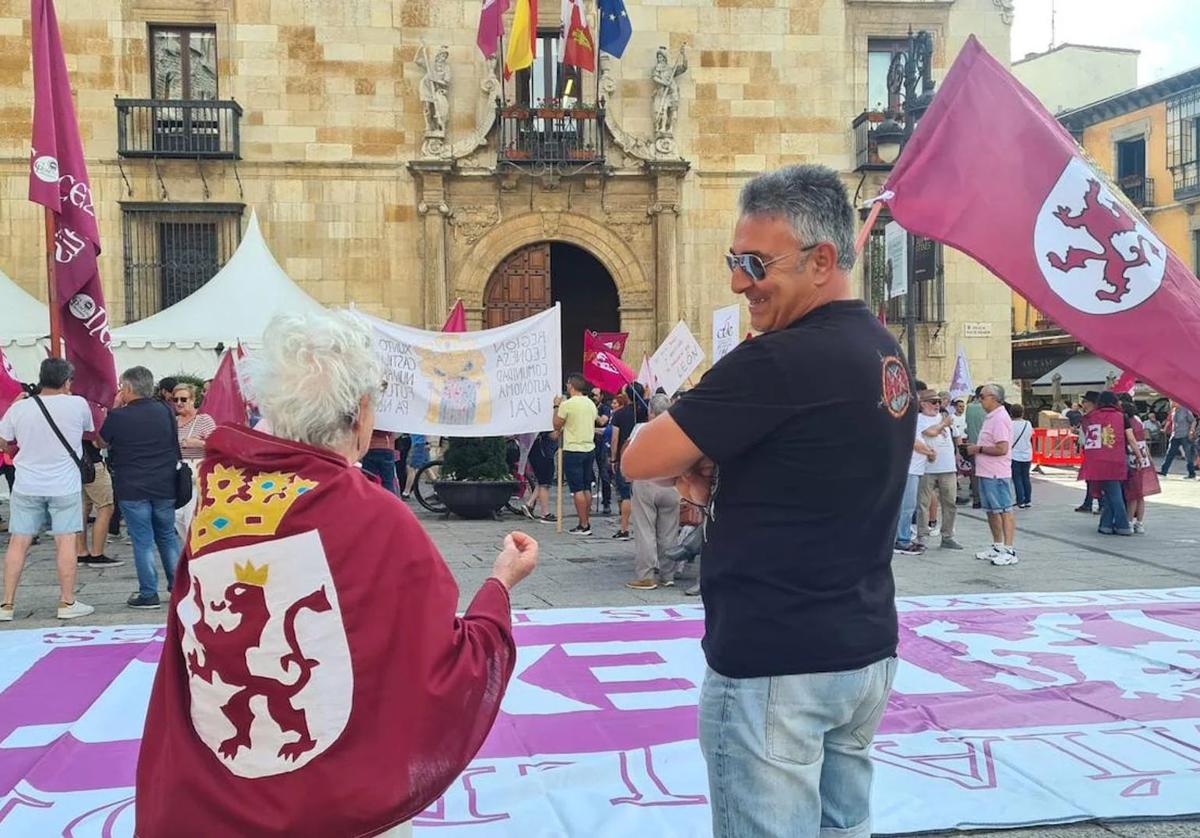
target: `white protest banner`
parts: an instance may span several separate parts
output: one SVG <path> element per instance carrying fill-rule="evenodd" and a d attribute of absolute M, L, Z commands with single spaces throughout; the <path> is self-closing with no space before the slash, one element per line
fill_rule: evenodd
<path fill-rule="evenodd" d="M 715 310 L 713 314 L 712 349 L 712 360 L 714 364 L 731 351 L 737 345 L 740 326 L 740 306 L 736 304 Z"/>
<path fill-rule="evenodd" d="M 379 430 L 457 437 L 505 436 L 552 429 L 553 397 L 559 392 L 561 377 L 560 312 L 559 306 L 506 326 L 480 331 L 453 333 L 426 331 L 391 323 L 357 312 L 374 330 L 377 352 L 384 365 L 386 386 L 376 412 L 376 426 Z"/>
<path fill-rule="evenodd" d="M 908 243 L 907 232 L 896 222 L 890 222 L 885 227 L 886 274 L 889 288 L 888 295 L 889 299 L 905 295 L 908 290 Z"/>
<path fill-rule="evenodd" d="M 681 320 L 671 331 L 650 359 L 650 367 L 659 384 L 668 395 L 674 394 L 703 360 L 703 351 L 685 322 Z"/>

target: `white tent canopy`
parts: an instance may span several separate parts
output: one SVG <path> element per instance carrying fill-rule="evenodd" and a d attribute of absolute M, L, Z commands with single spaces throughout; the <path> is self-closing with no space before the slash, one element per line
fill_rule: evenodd
<path fill-rule="evenodd" d="M 219 361 L 218 346 L 232 347 L 239 342 L 251 349 L 258 347 L 267 324 L 277 313 L 322 310 L 321 306 L 290 279 L 276 261 L 263 238 L 256 215 L 252 212 L 246 231 L 236 252 L 216 275 L 188 297 L 157 314 L 112 330 L 112 344 L 119 371 L 135 364 L 147 366 L 158 377 L 183 372 L 207 378 L 214 373 Z"/>
<path fill-rule="evenodd" d="M 27 381 L 36 380 L 38 367 L 45 354 L 49 329 L 49 312 L 48 307 L 26 292 L 0 269 L 0 346 L 19 377 Z"/>

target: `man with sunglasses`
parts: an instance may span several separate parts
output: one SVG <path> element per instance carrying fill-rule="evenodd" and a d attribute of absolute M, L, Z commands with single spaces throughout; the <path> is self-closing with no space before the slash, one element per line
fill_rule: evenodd
<path fill-rule="evenodd" d="M 747 299 L 752 327 L 761 334 L 727 354 L 665 414 L 648 423 L 622 455 L 626 477 L 636 480 L 679 478 L 680 490 L 710 508 L 701 568 L 701 590 L 706 610 L 705 654 L 709 666 L 700 695 L 700 741 L 709 769 L 714 835 L 742 837 L 832 834 L 854 838 L 870 835 L 870 744 L 883 713 L 896 666 L 897 626 L 891 558 L 918 413 L 910 377 L 895 339 L 853 292 L 855 215 L 836 172 L 807 164 L 760 175 L 744 185 L 732 246 L 726 257 L 731 292 Z"/>

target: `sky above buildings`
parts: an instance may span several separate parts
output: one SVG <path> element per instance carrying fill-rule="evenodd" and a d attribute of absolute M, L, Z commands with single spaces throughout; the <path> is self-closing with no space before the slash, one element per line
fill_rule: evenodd
<path fill-rule="evenodd" d="M 1139 84 L 1143 85 L 1200 65 L 1200 3 L 1194 0 L 1013 0 L 1015 8 L 1012 36 L 1011 56 L 1015 61 L 1028 53 L 1046 51 L 1051 45 L 1051 9 L 1055 10 L 1054 44 L 1071 43 L 1140 49 Z"/>

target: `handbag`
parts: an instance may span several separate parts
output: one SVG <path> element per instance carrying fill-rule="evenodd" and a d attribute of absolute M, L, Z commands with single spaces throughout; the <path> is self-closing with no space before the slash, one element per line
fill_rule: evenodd
<path fill-rule="evenodd" d="M 187 505 L 192 499 L 194 488 L 194 479 L 191 467 L 184 461 L 178 439 L 178 425 L 168 406 L 168 417 L 172 438 L 175 443 L 177 457 L 175 471 L 175 494 L 174 503 L 175 509 L 179 509 Z"/>
<path fill-rule="evenodd" d="M 85 486 L 92 483 L 96 480 L 95 466 L 90 458 L 77 455 L 74 449 L 68 442 L 56 424 L 38 395 L 34 395 L 33 398 L 55 434 L 79 469 L 82 482 Z"/>

